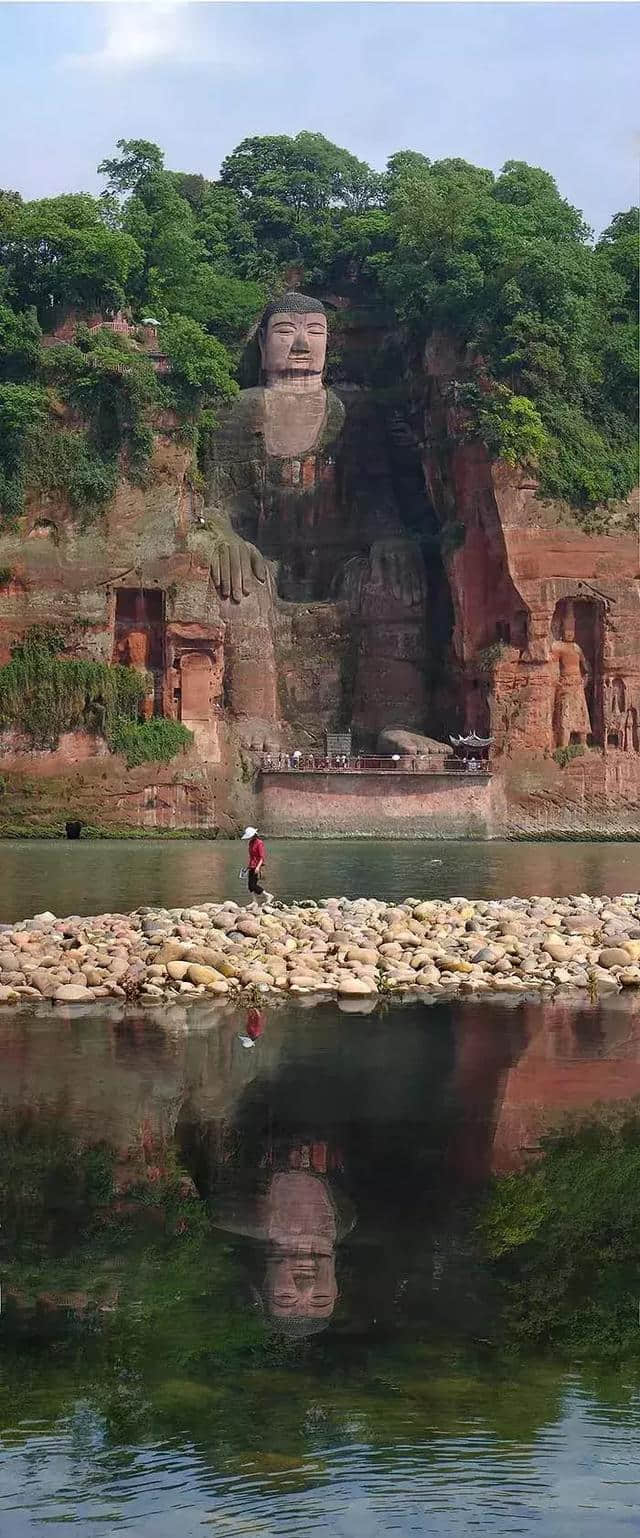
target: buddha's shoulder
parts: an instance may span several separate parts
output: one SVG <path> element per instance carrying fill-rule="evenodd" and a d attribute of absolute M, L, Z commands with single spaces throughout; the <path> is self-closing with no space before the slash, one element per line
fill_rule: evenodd
<path fill-rule="evenodd" d="M 258 432 L 263 429 L 265 417 L 264 390 L 260 387 L 240 391 L 231 401 L 222 406 L 217 406 L 215 410 L 216 428 L 216 436 L 222 437 L 229 433 Z"/>
<path fill-rule="evenodd" d="M 339 435 L 344 425 L 346 412 L 345 404 L 330 388 L 326 390 L 327 408 L 325 423 L 324 441 L 328 442 Z"/>

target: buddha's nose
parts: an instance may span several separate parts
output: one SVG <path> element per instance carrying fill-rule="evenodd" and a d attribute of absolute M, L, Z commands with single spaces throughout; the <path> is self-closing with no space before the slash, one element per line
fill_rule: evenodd
<path fill-rule="evenodd" d="M 301 329 L 296 333 L 291 350 L 292 353 L 308 353 L 310 349 L 307 336 L 305 331 Z"/>

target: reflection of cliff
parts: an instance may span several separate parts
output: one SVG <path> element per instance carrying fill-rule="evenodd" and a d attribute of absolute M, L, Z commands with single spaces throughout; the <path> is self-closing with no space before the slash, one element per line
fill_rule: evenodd
<path fill-rule="evenodd" d="M 329 1175 L 348 1148 L 350 1172 L 399 1210 L 413 1199 L 409 1177 L 396 1181 L 397 1170 L 423 1168 L 423 1197 L 437 1200 L 436 1169 L 447 1168 L 446 1181 L 477 1183 L 495 1169 L 519 1164 L 546 1124 L 572 1110 L 640 1095 L 640 1019 L 628 992 L 604 1006 L 579 1010 L 561 1004 L 521 1005 L 516 1011 L 465 1002 L 451 1022 L 448 1007 L 399 1007 L 392 1020 L 337 1016 L 331 1007 L 314 1011 L 313 1031 L 300 1031 L 290 1011 L 269 1013 L 250 1053 L 238 1041 L 238 1012 L 223 1006 L 202 1013 L 202 1029 L 185 1033 L 180 1009 L 156 1024 L 151 1010 L 118 1023 L 84 1017 L 77 1029 L 58 1017 L 41 1030 L 15 1014 L 2 1023 L 2 1112 L 56 1111 L 87 1144 L 104 1137 L 123 1154 L 134 1143 L 143 1123 L 157 1139 L 187 1135 L 204 1160 L 198 1173 L 209 1189 L 211 1170 L 226 1162 L 239 1134 L 250 1170 L 260 1167 L 266 1137 L 274 1147 L 280 1136 L 308 1149 L 312 1173 Z"/>
<path fill-rule="evenodd" d="M 88 1170 L 87 1153 L 105 1143 L 114 1147 L 117 1200 L 129 1201 L 127 1189 L 140 1169 L 150 1189 L 149 1221 L 154 1225 L 154 1185 L 166 1170 L 187 1168 L 197 1190 L 203 1232 L 212 1222 L 231 1238 L 244 1310 L 258 1303 L 261 1315 L 289 1335 L 304 1336 L 332 1322 L 335 1329 L 384 1331 L 427 1321 L 479 1329 L 487 1308 L 484 1281 L 473 1260 L 467 1212 L 491 1174 L 520 1168 L 535 1152 L 541 1133 L 567 1115 L 640 1095 L 640 1042 L 635 1014 L 617 1007 L 576 1012 L 554 1005 L 503 1010 L 468 1004 L 451 1017 L 450 1008 L 403 1008 L 381 1021 L 316 1010 L 311 1032 L 306 1015 L 268 1014 L 248 1051 L 238 1038 L 239 1018 L 221 1009 L 200 1032 L 162 1029 L 147 1015 L 109 1029 L 84 1018 L 78 1031 L 61 1021 L 40 1031 L 14 1018 L 3 1028 L 3 1087 L 0 1116 L 4 1127 L 21 1114 L 55 1126 Z M 60 1190 L 53 1204 L 64 1215 L 65 1194 Z M 66 1287 L 75 1288 L 72 1266 Z"/>
<path fill-rule="evenodd" d="M 448 1156 L 450 1172 L 455 1178 L 475 1186 L 490 1176 L 521 1168 L 536 1154 L 541 1135 L 571 1114 L 588 1113 L 594 1106 L 629 1101 L 640 1094 L 640 1017 L 631 998 L 622 996 L 621 1005 L 579 1010 L 563 1004 L 529 1004 L 499 1018 L 488 1007 L 468 1005 L 458 1013 L 452 1095 L 455 1107 Z"/>
<path fill-rule="evenodd" d="M 536 1150 L 541 1135 L 568 1116 L 586 1114 L 595 1106 L 624 1102 L 640 1095 L 640 1015 L 636 1012 L 577 1011 L 559 1006 L 542 1013 L 531 1006 L 527 1011 L 528 1042 L 520 1058 L 505 1074 L 492 1145 L 491 1168 L 499 1174 L 522 1166 Z"/>

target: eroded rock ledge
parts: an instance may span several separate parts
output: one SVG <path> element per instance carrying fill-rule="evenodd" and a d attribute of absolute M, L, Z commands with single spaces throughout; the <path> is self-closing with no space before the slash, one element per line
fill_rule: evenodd
<path fill-rule="evenodd" d="M 615 898 L 580 896 L 561 898 L 539 897 L 478 901 L 457 897 L 446 900 L 409 898 L 397 906 L 372 898 L 333 898 L 284 906 L 276 902 L 242 907 L 233 901 L 170 909 L 144 907 L 131 914 L 59 919 L 48 912 L 0 930 L 0 1004 L 16 1005 L 33 999 L 59 1005 L 83 1004 L 103 999 L 134 999 L 151 1003 L 180 996 L 184 1002 L 211 994 L 246 1000 L 259 995 L 282 998 L 300 995 L 346 999 L 417 996 L 576 992 L 593 996 L 640 984 L 640 893 Z"/>

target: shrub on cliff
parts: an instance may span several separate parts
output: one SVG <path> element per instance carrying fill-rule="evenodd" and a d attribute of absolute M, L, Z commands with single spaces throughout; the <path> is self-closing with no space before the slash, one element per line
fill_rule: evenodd
<path fill-rule="evenodd" d="M 46 375 L 54 384 L 58 395 L 81 414 L 87 425 L 90 439 L 99 454 L 107 461 L 123 455 L 123 468 L 131 479 L 144 480 L 152 448 L 151 411 L 159 402 L 158 378 L 148 357 L 134 348 L 128 339 L 106 329 L 91 332 L 81 326 L 77 328 L 75 345 L 61 344 L 48 349 L 42 360 Z"/>
<path fill-rule="evenodd" d="M 47 400 L 44 390 L 37 385 L 6 382 L 0 384 L 0 510 L 5 517 L 13 518 L 21 511 L 24 494 L 26 471 L 38 427 L 46 420 Z"/>
<path fill-rule="evenodd" d="M 9 305 L 0 303 L 0 380 L 16 382 L 24 382 L 33 379 L 39 366 L 41 331 L 33 310 L 16 312 Z"/>
<path fill-rule="evenodd" d="M 65 643 L 64 635 L 51 627 L 31 627 L 21 642 L 14 644 L 10 662 L 0 668 L 0 730 L 14 728 L 26 735 L 34 748 L 56 749 L 61 733 L 85 728 L 104 736 L 109 742 L 117 721 L 136 719 L 147 690 L 147 677 L 134 669 L 86 660 L 70 659 L 59 655 Z"/>
<path fill-rule="evenodd" d="M 193 733 L 179 722 L 166 718 L 154 717 L 146 721 L 139 721 L 123 716 L 115 719 L 109 729 L 108 740 L 111 751 L 125 757 L 128 769 L 146 762 L 168 762 L 193 743 Z"/>
<path fill-rule="evenodd" d="M 44 494 L 58 494 L 67 500 L 73 510 L 89 516 L 101 509 L 116 492 L 118 477 L 118 463 L 112 456 L 106 458 L 99 454 L 86 431 L 62 428 L 51 416 L 46 422 L 37 428 L 32 441 L 27 472 L 30 490 L 39 490 Z"/>
<path fill-rule="evenodd" d="M 172 398 L 183 411 L 193 412 L 199 405 L 208 406 L 229 400 L 237 394 L 238 388 L 231 374 L 231 360 L 225 348 L 213 337 L 208 335 L 198 323 L 186 316 L 176 315 L 162 325 L 159 338 L 171 366 L 170 390 Z"/>

